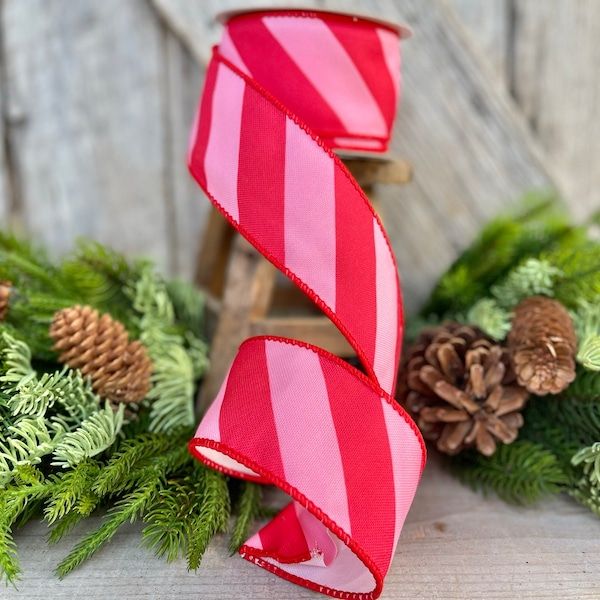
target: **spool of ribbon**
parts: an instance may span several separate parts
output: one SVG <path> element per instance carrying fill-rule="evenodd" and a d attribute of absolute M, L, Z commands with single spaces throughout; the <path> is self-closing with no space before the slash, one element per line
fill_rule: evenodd
<path fill-rule="evenodd" d="M 273 10 L 229 15 L 220 44 L 214 50 L 189 146 L 189 170 L 211 200 L 235 228 L 312 299 L 348 339 L 364 367 L 364 373 L 322 349 L 288 338 L 254 337 L 243 342 L 217 395 L 189 444 L 192 454 L 209 466 L 231 476 L 277 486 L 293 498 L 289 505 L 240 548 L 241 556 L 290 581 L 338 598 L 378 598 L 424 465 L 425 447 L 416 426 L 393 398 L 403 327 L 402 303 L 395 258 L 382 224 L 358 185 L 332 148 L 383 151 L 387 149 L 399 91 L 399 41 L 405 30 L 375 20 L 321 11 Z"/>

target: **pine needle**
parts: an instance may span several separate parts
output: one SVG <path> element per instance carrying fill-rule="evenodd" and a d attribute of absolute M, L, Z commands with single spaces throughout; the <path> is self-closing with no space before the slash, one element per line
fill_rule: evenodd
<path fill-rule="evenodd" d="M 189 526 L 189 532 L 190 538 L 187 553 L 188 570 L 195 570 L 199 567 L 203 556 L 211 540 L 215 534 L 226 530 L 230 511 L 230 499 L 225 477 L 218 472 L 206 469 L 205 473 L 204 490 L 199 514 L 192 520 Z"/>
<path fill-rule="evenodd" d="M 262 487 L 257 484 L 250 482 L 245 482 L 243 490 L 241 494 L 237 508 L 237 517 L 233 531 L 231 535 L 229 547 L 230 553 L 233 554 L 237 552 L 242 544 L 246 541 L 250 527 L 253 521 L 260 515 L 262 506 Z"/>
<path fill-rule="evenodd" d="M 453 464 L 459 477 L 474 488 L 486 492 L 493 491 L 501 498 L 509 503 L 528 504 L 535 502 L 544 496 L 557 493 L 566 490 L 569 478 L 562 468 L 558 459 L 555 455 L 541 446 L 527 441 L 518 440 L 512 444 L 500 446 L 494 455 L 488 458 L 475 452 L 471 452 L 456 459 Z"/>
<path fill-rule="evenodd" d="M 62 474 L 52 477 L 55 485 L 51 496 L 46 505 L 44 512 L 45 520 L 50 524 L 54 523 L 59 519 L 61 519 L 69 513 L 83 497 L 88 501 L 88 496 L 94 481 L 100 471 L 100 466 L 97 462 L 87 459 L 79 463 L 73 468 Z M 83 512 L 88 514 L 92 511 L 87 506 Z"/>
<path fill-rule="evenodd" d="M 132 522 L 141 516 L 156 497 L 158 493 L 164 486 L 165 482 L 162 476 L 155 476 L 148 479 L 111 508 L 101 526 L 81 540 L 56 568 L 57 575 L 61 579 L 98 551 L 103 545 L 110 541 L 121 526 L 128 521 Z"/>
<path fill-rule="evenodd" d="M 121 403 L 115 413 L 110 404 L 106 402 L 105 408 L 97 411 L 87 418 L 73 431 L 66 433 L 58 443 L 53 453 L 54 458 L 52 465 L 64 468 L 68 466 L 75 466 L 86 458 L 90 458 L 101 453 L 113 444 L 123 425 L 125 404 Z"/>

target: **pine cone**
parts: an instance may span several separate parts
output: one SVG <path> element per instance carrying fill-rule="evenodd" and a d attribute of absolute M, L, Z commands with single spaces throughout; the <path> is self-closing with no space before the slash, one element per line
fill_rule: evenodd
<path fill-rule="evenodd" d="M 11 292 L 12 290 L 12 282 L 4 280 L 0 280 L 0 321 L 4 320 L 8 311 Z"/>
<path fill-rule="evenodd" d="M 124 325 L 107 314 L 100 315 L 98 311 L 88 306 L 78 305 L 56 311 L 50 329 L 50 336 L 55 342 L 53 349 L 60 352 L 59 360 L 73 368 L 80 369 L 82 374 L 90 377 L 95 392 L 114 403 L 138 403 L 145 397 L 150 389 L 150 379 L 152 364 L 145 348 L 139 341 L 130 341 Z"/>
<path fill-rule="evenodd" d="M 528 397 L 527 391 L 515 383 L 506 348 L 495 343 L 476 328 L 451 323 L 423 332 L 410 352 L 401 372 L 399 391 L 400 399 L 414 416 L 425 438 L 436 442 L 437 448 L 446 454 L 456 454 L 466 448 L 473 447 L 486 456 L 492 455 L 496 449 L 497 441 L 507 444 L 514 441 L 524 420 L 520 412 Z"/>
<path fill-rule="evenodd" d="M 527 388 L 531 393 L 539 395 L 556 394 L 564 390 L 575 378 L 575 358 L 577 350 L 577 339 L 572 319 L 562 304 L 555 300 L 542 296 L 532 296 L 522 301 L 515 309 L 511 330 L 508 336 L 508 345 L 512 362 L 519 384 Z"/>

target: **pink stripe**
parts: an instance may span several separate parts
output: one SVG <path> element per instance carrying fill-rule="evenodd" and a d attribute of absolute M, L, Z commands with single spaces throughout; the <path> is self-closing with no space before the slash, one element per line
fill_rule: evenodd
<path fill-rule="evenodd" d="M 216 83 L 213 96 L 211 128 L 205 156 L 205 168 L 208 192 L 219 202 L 235 221 L 239 221 L 239 215 L 237 195 L 237 178 L 242 108 L 245 84 L 243 80 L 221 63 L 218 68 Z"/>
<path fill-rule="evenodd" d="M 269 30 L 339 118 L 348 132 L 357 133 L 367 130 L 376 135 L 387 136 L 386 123 L 379 107 L 355 65 L 335 36 L 323 21 L 317 18 L 299 19 L 295 17 L 276 16 L 278 17 L 263 17 L 262 21 Z"/>
<path fill-rule="evenodd" d="M 376 267 L 376 310 L 377 318 L 374 361 L 373 368 L 382 388 L 390 394 L 393 390 L 396 373 L 396 347 L 398 340 L 398 283 L 396 270 L 389 247 L 377 220 L 373 218 Z"/>
<path fill-rule="evenodd" d="M 418 439 L 411 428 L 391 405 L 382 399 L 383 412 L 391 451 L 395 493 L 395 533 L 392 557 L 395 551 L 403 524 L 413 499 L 420 476 L 422 456 L 422 450 Z"/>
<path fill-rule="evenodd" d="M 400 55 L 399 40 L 398 36 L 394 33 L 385 29 L 377 28 L 376 32 L 381 44 L 386 65 L 395 88 L 397 99 L 400 91 L 401 61 Z"/>
<path fill-rule="evenodd" d="M 331 309 L 335 311 L 336 288 L 335 188 L 334 183 L 334 164 L 332 158 L 321 149 L 301 128 L 288 118 L 286 122 L 285 161 L 285 201 L 284 218 L 285 240 L 285 258 L 286 266 L 311 287 Z"/>
<path fill-rule="evenodd" d="M 225 28 L 222 35 L 222 38 L 219 44 L 219 52 L 243 72 L 250 77 L 252 75 L 240 55 L 231 37 L 227 28 Z"/>
<path fill-rule="evenodd" d="M 268 340 L 265 344 L 273 413 L 286 480 L 309 498 L 347 533 L 351 533 L 343 465 L 323 373 L 318 354 L 303 348 Z"/>

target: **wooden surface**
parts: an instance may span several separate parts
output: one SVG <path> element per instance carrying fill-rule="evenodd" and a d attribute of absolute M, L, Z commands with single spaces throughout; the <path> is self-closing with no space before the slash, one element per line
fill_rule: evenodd
<path fill-rule="evenodd" d="M 486 500 L 462 486 L 439 468 L 434 459 L 428 466 L 402 534 L 382 598 L 389 600 L 439 599 L 444 600 L 597 600 L 600 578 L 600 521 L 568 499 L 559 498 L 532 509 L 509 507 L 494 498 Z M 51 570 L 76 540 L 75 535 L 51 550 L 43 543 L 44 529 L 39 523 L 25 527 L 17 538 L 26 574 L 19 587 L 21 593 L 2 589 L 2 600 L 57 600 L 81 597 L 87 600 L 104 600 L 109 597 L 124 600 L 158 599 L 163 600 L 235 600 L 288 600 L 315 599 L 322 596 L 286 582 L 236 556 L 229 559 L 224 537 L 211 546 L 199 571 L 190 574 L 182 560 L 170 565 L 155 558 L 139 545 L 139 528 L 130 526 L 119 532 L 111 544 L 62 582 L 55 580 Z"/>

